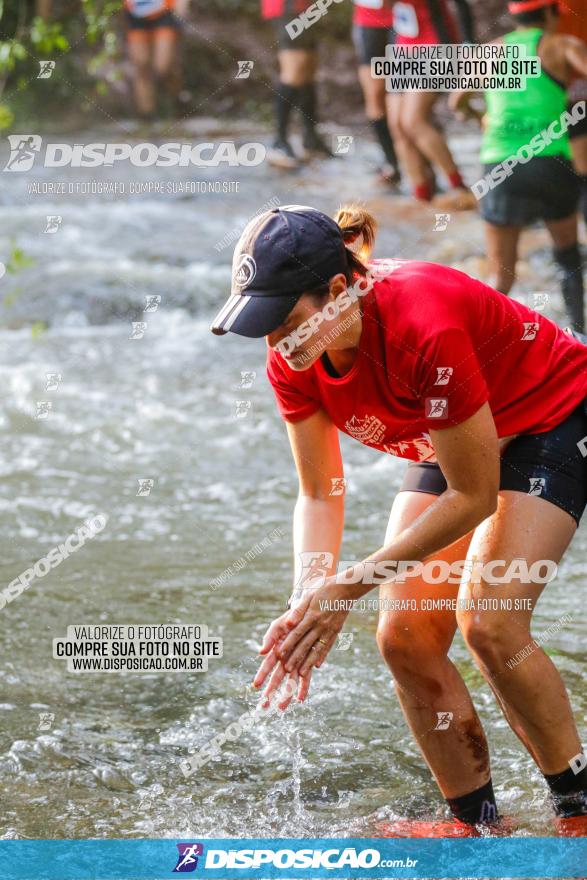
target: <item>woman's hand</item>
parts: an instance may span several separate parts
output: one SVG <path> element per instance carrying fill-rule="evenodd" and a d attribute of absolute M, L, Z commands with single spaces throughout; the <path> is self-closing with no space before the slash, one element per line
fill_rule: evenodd
<path fill-rule="evenodd" d="M 281 688 L 283 681 L 287 679 L 281 698 L 278 703 L 278 708 L 283 710 L 288 706 L 297 690 L 297 700 L 300 702 L 304 700 L 308 692 L 311 675 L 301 678 L 296 674 L 288 676 L 279 658 L 277 650 L 290 632 L 293 624 L 289 621 L 293 610 L 289 610 L 273 621 L 265 634 L 262 646 L 259 653 L 265 657 L 253 681 L 253 686 L 259 689 L 269 678 L 264 694 L 263 708 L 269 708 L 272 697 Z"/>
<path fill-rule="evenodd" d="M 339 586 L 329 578 L 320 588 L 308 592 L 296 607 L 277 618 L 267 630 L 260 653 L 266 656 L 253 682 L 255 687 L 260 687 L 271 673 L 265 693 L 266 705 L 288 674 L 290 679 L 298 683 L 297 701 L 304 700 L 308 692 L 313 667 L 320 668 L 343 626 L 350 609 L 350 600 L 345 599 Z M 284 701 L 287 706 L 293 695 L 278 704 L 281 709 Z M 341 609 L 336 607 L 343 602 Z"/>

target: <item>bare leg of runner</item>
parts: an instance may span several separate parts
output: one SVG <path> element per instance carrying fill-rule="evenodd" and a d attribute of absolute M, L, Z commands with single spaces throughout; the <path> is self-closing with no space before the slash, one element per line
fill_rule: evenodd
<path fill-rule="evenodd" d="M 177 32 L 170 28 L 160 28 L 155 34 L 153 45 L 153 70 L 157 81 L 161 83 L 168 97 L 175 102 L 180 91 L 180 75 L 179 60 L 176 56 L 179 42 Z"/>
<path fill-rule="evenodd" d="M 133 67 L 133 91 L 136 109 L 140 116 L 149 116 L 155 112 L 155 92 L 151 68 L 151 48 L 150 41 L 139 36 L 135 32 L 130 35 L 128 42 L 128 55 Z"/>
<path fill-rule="evenodd" d="M 514 579 L 505 584 L 490 584 L 483 580 L 478 585 L 462 586 L 460 598 L 512 600 L 512 610 L 482 611 L 474 610 L 457 612 L 459 626 L 484 676 L 497 695 L 512 728 L 545 774 L 557 774 L 569 769 L 569 761 L 582 750 L 566 690 L 558 670 L 537 643 L 528 657 L 514 666 L 511 661 L 517 653 L 534 644 L 530 628 L 533 609 L 545 586 Z M 476 529 L 468 551 L 483 563 L 493 560 L 504 560 L 507 566 L 513 559 L 523 558 L 529 567 L 537 560 L 551 560 L 558 564 L 577 528 L 572 516 L 541 497 L 509 491 L 501 491 L 497 512 Z M 531 600 L 532 610 L 514 607 L 517 601 Z"/>
<path fill-rule="evenodd" d="M 432 122 L 430 117 L 434 106 L 440 96 L 433 92 L 408 92 L 403 95 L 401 110 L 400 123 L 404 131 L 422 153 L 434 167 L 440 167 L 452 187 L 456 188 L 462 185 L 462 180 L 447 143 L 442 133 Z"/>
<path fill-rule="evenodd" d="M 515 280 L 519 237 L 523 227 L 511 225 L 499 226 L 485 222 L 485 226 L 488 261 L 491 275 L 490 284 L 503 293 L 508 295 Z"/>
<path fill-rule="evenodd" d="M 581 178 L 581 185 L 582 189 L 581 196 L 581 209 L 585 223 L 587 224 L 587 134 L 570 140 L 574 167 Z"/>
<path fill-rule="evenodd" d="M 418 148 L 408 136 L 401 123 L 404 94 L 393 94 L 388 96 L 387 102 L 388 112 L 388 120 L 401 166 L 411 181 L 416 199 L 431 200 L 434 190 L 434 177 L 428 162 Z"/>
<path fill-rule="evenodd" d="M 490 778 L 489 754 L 483 730 L 465 683 L 447 655 L 457 626 L 455 611 L 405 611 L 385 610 L 385 602 L 396 599 L 416 599 L 419 605 L 425 599 L 456 599 L 460 585 L 446 583 L 431 585 L 416 577 L 409 577 L 404 584 L 392 583 L 381 586 L 380 593 L 381 606 L 377 636 L 378 646 L 394 678 L 397 694 L 404 714 L 430 769 L 445 797 L 459 797 L 481 788 Z M 393 503 L 385 543 L 409 526 L 437 497 L 423 492 L 399 492 Z M 470 535 L 433 556 L 449 563 L 466 557 Z M 448 729 L 438 730 L 439 713 L 453 712 L 453 718 Z"/>

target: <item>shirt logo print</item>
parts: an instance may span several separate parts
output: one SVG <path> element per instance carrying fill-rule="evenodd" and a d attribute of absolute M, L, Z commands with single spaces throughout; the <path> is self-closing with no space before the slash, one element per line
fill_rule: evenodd
<path fill-rule="evenodd" d="M 345 428 L 349 435 L 363 443 L 368 444 L 375 444 L 380 442 L 385 432 L 385 425 L 375 415 L 367 416 L 361 419 L 353 415 L 345 424 Z"/>
<path fill-rule="evenodd" d="M 435 457 L 435 451 L 431 442 L 430 434 L 423 432 L 420 436 L 411 440 L 405 440 L 392 443 L 384 444 L 385 451 L 393 455 L 418 461 L 424 461 Z"/>

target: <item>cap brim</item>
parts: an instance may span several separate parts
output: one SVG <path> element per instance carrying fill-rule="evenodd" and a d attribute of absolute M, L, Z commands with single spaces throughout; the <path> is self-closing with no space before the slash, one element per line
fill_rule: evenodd
<path fill-rule="evenodd" d="M 210 326 L 211 331 L 217 335 L 223 335 L 229 331 L 249 338 L 260 338 L 271 333 L 282 324 L 303 293 L 298 294 L 270 296 L 266 295 L 232 294 L 227 301 Z"/>

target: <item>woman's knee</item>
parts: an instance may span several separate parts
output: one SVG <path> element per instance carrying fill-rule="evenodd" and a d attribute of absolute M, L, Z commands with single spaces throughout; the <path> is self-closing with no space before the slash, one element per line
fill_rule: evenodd
<path fill-rule="evenodd" d="M 507 662 L 522 646 L 531 643 L 532 638 L 525 621 L 514 619 L 514 617 L 487 613 L 480 611 L 466 611 L 458 615 L 458 624 L 467 645 L 485 666 L 492 670 L 505 670 Z"/>
<path fill-rule="evenodd" d="M 424 664 L 429 665 L 434 658 L 439 658 L 447 655 L 451 639 L 449 635 L 439 638 L 437 630 L 415 625 L 403 615 L 387 615 L 381 617 L 378 625 L 376 637 L 379 650 L 388 665 L 396 675 L 401 670 L 416 670 Z"/>
<path fill-rule="evenodd" d="M 415 110 L 411 108 L 407 108 L 402 111 L 400 118 L 400 125 L 406 136 L 412 140 L 417 140 L 422 137 L 426 136 L 430 128 L 430 124 L 428 120 L 419 110 Z"/>

